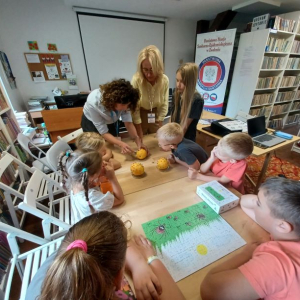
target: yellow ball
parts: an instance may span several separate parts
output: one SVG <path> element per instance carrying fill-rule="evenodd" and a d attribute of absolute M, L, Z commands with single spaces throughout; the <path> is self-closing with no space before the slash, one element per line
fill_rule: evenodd
<path fill-rule="evenodd" d="M 140 163 L 133 163 L 130 168 L 131 171 L 133 175 L 138 176 L 143 175 L 144 173 L 144 166 Z"/>
<path fill-rule="evenodd" d="M 164 170 L 168 168 L 169 167 L 169 163 L 167 159 L 163 157 L 161 158 L 157 161 L 157 168 L 160 170 Z"/>
<path fill-rule="evenodd" d="M 144 149 L 142 148 L 136 152 L 136 158 L 140 159 L 141 160 L 147 157 L 147 151 Z"/>

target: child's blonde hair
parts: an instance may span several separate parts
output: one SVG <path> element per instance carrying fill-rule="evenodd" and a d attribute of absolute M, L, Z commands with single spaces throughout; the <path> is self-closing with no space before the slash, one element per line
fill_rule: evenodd
<path fill-rule="evenodd" d="M 190 114 L 191 109 L 194 99 L 194 95 L 196 91 L 196 86 L 198 75 L 198 66 L 194 63 L 186 63 L 179 67 L 176 73 L 180 73 L 182 78 L 183 83 L 185 86 L 184 93 L 183 91 L 182 96 L 176 88 L 175 93 L 175 98 L 174 109 L 173 113 L 171 117 L 174 122 L 176 120 L 179 106 L 181 103 L 180 120 L 180 125 L 184 128 L 186 125 L 187 120 Z"/>
<path fill-rule="evenodd" d="M 102 156 L 97 151 L 89 152 L 84 153 L 78 150 L 74 152 L 67 151 L 62 153 L 59 158 L 58 168 L 62 173 L 62 182 L 63 186 L 66 190 L 70 189 L 72 185 L 76 184 L 80 184 L 84 188 L 85 196 L 90 208 L 91 213 L 94 213 L 95 211 L 93 207 L 89 202 L 89 198 L 88 194 L 89 188 L 89 177 L 94 175 L 101 171 L 102 163 Z"/>
<path fill-rule="evenodd" d="M 182 128 L 178 123 L 172 122 L 166 124 L 160 128 L 158 130 L 156 134 L 156 135 L 158 139 L 162 139 L 168 142 L 172 143 L 172 142 L 175 138 L 179 137 L 183 138 L 183 132 Z"/>
<path fill-rule="evenodd" d="M 231 133 L 225 136 L 220 140 L 220 144 L 223 149 L 226 153 L 227 155 L 233 159 L 238 160 L 244 159 L 249 156 L 252 152 L 254 147 L 252 139 L 248 134 L 239 132 L 235 132 L 237 133 Z"/>
<path fill-rule="evenodd" d="M 105 141 L 103 137 L 98 133 L 94 132 L 84 132 L 78 136 L 76 140 L 76 148 L 84 153 L 94 151 L 98 151 L 105 145 Z"/>
<path fill-rule="evenodd" d="M 61 244 L 56 257 L 53 263 L 48 270 L 43 284 L 41 293 L 40 300 L 58 300 L 81 299 L 97 300 L 100 299 L 110 299 L 114 292 L 115 280 L 124 265 L 127 246 L 127 231 L 123 222 L 115 215 L 107 211 L 102 211 L 91 215 L 83 219 L 70 228 Z M 83 248 L 77 247 L 67 250 L 67 246 L 78 239 L 82 244 L 86 243 L 86 252 Z"/>

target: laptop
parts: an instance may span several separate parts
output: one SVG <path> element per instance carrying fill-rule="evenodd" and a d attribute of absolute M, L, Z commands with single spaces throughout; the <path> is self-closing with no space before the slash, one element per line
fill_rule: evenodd
<path fill-rule="evenodd" d="M 265 124 L 265 116 L 259 116 L 261 117 L 256 117 L 249 119 L 247 119 L 247 122 L 248 134 L 252 137 L 254 145 L 259 147 L 262 148 L 267 148 L 272 147 L 278 144 L 285 142 L 286 140 L 282 138 L 272 135 L 266 133 L 267 131 Z"/>

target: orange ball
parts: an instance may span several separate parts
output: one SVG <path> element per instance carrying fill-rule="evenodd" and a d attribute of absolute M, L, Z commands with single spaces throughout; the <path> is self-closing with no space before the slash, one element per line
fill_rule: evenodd
<path fill-rule="evenodd" d="M 140 163 L 133 163 L 130 168 L 132 174 L 136 176 L 139 176 L 144 174 L 144 166 Z"/>
<path fill-rule="evenodd" d="M 140 159 L 141 160 L 146 158 L 147 156 L 147 151 L 144 149 L 142 148 L 136 152 L 136 158 Z"/>
<path fill-rule="evenodd" d="M 167 159 L 163 157 L 161 158 L 157 161 L 157 168 L 160 170 L 164 170 L 168 168 L 169 167 L 169 163 Z"/>

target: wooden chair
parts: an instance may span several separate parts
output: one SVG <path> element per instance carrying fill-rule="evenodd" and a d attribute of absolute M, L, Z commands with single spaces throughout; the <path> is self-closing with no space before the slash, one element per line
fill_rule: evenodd
<path fill-rule="evenodd" d="M 27 289 L 31 281 L 38 270 L 48 257 L 55 251 L 57 251 L 63 239 L 63 237 L 50 242 L 42 238 L 26 232 L 9 225 L 0 222 L 0 230 L 7 233 L 7 239 L 12 253 L 12 257 L 8 272 L 5 279 L 6 283 L 4 286 L 5 287 L 4 292 L 5 293 L 4 300 L 9 300 L 12 286 L 12 283 L 15 267 L 18 271 L 22 282 L 21 291 L 19 299 L 25 299 Z M 30 251 L 21 254 L 17 241 L 17 238 L 25 239 L 40 246 Z"/>
<path fill-rule="evenodd" d="M 48 176 L 39 170 L 36 169 L 27 184 L 25 192 L 23 201 L 17 206 L 21 209 L 36 216 L 42 220 L 42 224 L 44 235 L 46 240 L 52 240 L 64 234 L 70 228 L 73 223 L 73 217 L 70 202 L 70 198 L 68 195 L 66 196 L 63 189 L 61 188 L 59 183 Z M 46 182 L 46 186 L 48 191 L 49 203 L 49 210 L 45 211 L 43 208 L 39 207 L 37 200 L 40 192 L 40 187 L 43 182 Z M 58 199 L 54 200 L 53 191 L 55 188 L 65 195 L 64 196 Z M 56 213 L 55 207 L 58 211 Z"/>

